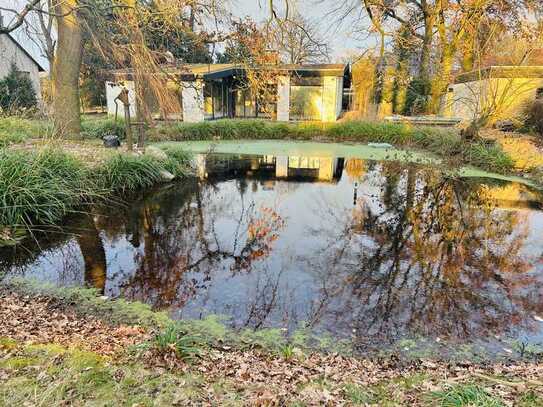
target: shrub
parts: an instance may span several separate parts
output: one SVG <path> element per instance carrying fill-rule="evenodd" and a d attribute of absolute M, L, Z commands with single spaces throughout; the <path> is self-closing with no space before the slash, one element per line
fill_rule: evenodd
<path fill-rule="evenodd" d="M 12 63 L 9 73 L 4 79 L 0 80 L 0 108 L 6 112 L 18 112 L 18 111 L 31 109 L 37 107 L 37 102 L 36 93 L 31 80 L 25 73 L 19 71 L 16 65 Z"/>
<path fill-rule="evenodd" d="M 525 110 L 525 114 L 526 118 L 525 121 L 525 125 L 537 133 L 539 137 L 543 138 L 543 100 L 538 99 L 531 102 L 526 106 Z"/>
<path fill-rule="evenodd" d="M 431 85 L 430 81 L 418 78 L 414 78 L 410 83 L 407 90 L 406 98 L 403 113 L 407 115 L 415 115 L 426 112 L 428 109 L 428 105 L 429 97 L 431 89 Z"/>

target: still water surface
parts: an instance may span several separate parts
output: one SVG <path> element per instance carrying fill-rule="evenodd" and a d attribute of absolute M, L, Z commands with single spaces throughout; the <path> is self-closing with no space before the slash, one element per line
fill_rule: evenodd
<path fill-rule="evenodd" d="M 521 184 L 446 177 L 435 169 L 409 164 L 328 157 L 215 155 L 197 156 L 199 179 L 169 185 L 124 204 L 93 208 L 90 214 L 68 219 L 64 229 L 41 240 L 39 248 L 1 253 L 0 267 L 9 274 L 33 278 L 63 286 L 86 285 L 98 288 L 104 295 L 142 301 L 157 309 L 167 310 L 176 318 L 201 318 L 213 314 L 225 315 L 231 327 L 278 327 L 291 331 L 303 325 L 320 332 L 354 340 L 361 348 L 387 344 L 403 337 L 421 336 L 463 342 L 477 340 L 494 344 L 509 338 L 543 344 L 543 217 L 541 196 Z"/>

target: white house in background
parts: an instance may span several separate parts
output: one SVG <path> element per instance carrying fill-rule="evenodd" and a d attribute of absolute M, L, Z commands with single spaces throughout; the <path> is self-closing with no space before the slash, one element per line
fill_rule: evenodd
<path fill-rule="evenodd" d="M 262 102 L 245 86 L 246 82 L 247 69 L 243 66 L 232 64 L 189 64 L 178 67 L 163 65 L 160 73 L 167 73 L 171 78 L 168 87 L 175 90 L 180 102 L 178 111 L 168 113 L 169 119 L 181 119 L 187 122 L 198 122 L 222 118 L 259 118 L 283 121 L 314 121 L 333 122 L 338 120 L 343 109 L 343 100 L 344 90 L 350 86 L 350 73 L 347 66 L 342 64 L 280 65 L 263 66 L 257 69 L 272 70 L 277 76 L 277 83 L 269 85 L 270 94 L 276 94 L 273 100 Z M 116 113 L 122 117 L 124 108 L 114 101 L 124 86 L 129 90 L 130 116 L 136 115 L 133 73 L 132 69 L 121 69 L 110 72 L 110 80 L 106 84 L 108 112 L 111 116 Z M 154 116 L 159 117 L 160 113 L 157 101 L 149 94 L 145 103 Z"/>
<path fill-rule="evenodd" d="M 27 74 L 33 83 L 36 94 L 38 100 L 42 100 L 41 99 L 40 72 L 45 72 L 45 70 L 19 43 L 15 38 L 9 34 L 0 34 L 0 79 L 3 79 L 10 71 L 12 63 L 16 65 L 19 71 Z"/>

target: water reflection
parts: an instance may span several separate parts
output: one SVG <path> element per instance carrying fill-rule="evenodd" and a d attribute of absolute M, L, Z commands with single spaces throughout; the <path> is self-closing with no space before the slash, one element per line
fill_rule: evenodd
<path fill-rule="evenodd" d="M 234 327 L 278 326 L 293 329 L 301 323 L 342 336 L 353 336 L 362 345 L 383 344 L 402 335 L 419 334 L 463 339 L 507 334 L 527 336 L 536 342 L 542 340 L 542 327 L 533 316 L 543 314 L 543 281 L 541 259 L 543 245 L 538 236 L 543 225 L 539 196 L 517 184 L 493 184 L 449 178 L 432 169 L 416 166 L 327 157 L 219 156 L 197 156 L 199 179 L 154 191 L 126 206 L 93 208 L 92 214 L 67 222 L 64 238 L 49 238 L 40 243 L 40 249 L 25 253 L 3 252 L 0 268 L 66 285 L 86 283 L 109 295 L 144 301 L 159 309 L 168 309 L 177 317 L 199 318 L 208 314 L 226 314 Z"/>
<path fill-rule="evenodd" d="M 536 329 L 538 323 L 530 316 L 543 312 L 543 281 L 540 275 L 530 272 L 538 269 L 537 257 L 523 252 L 529 233 L 531 215 L 526 212 L 500 210 L 494 195 L 494 188 L 467 185 L 464 181 L 445 179 L 430 171 L 411 168 L 400 170 L 393 164 L 385 164 L 375 168 L 368 168 L 367 178 L 384 177 L 379 192 L 361 197 L 351 214 L 334 214 L 334 224 L 345 225 L 341 233 L 335 235 L 336 242 L 322 259 L 326 259 L 326 265 L 317 264 L 323 269 L 340 271 L 333 277 L 326 275 L 326 293 L 333 292 L 330 305 L 343 325 L 371 335 L 360 340 L 372 339 L 373 334 L 385 337 L 395 336 L 400 332 L 417 332 L 422 334 L 461 337 L 500 334 L 506 329 Z M 333 231 L 320 229 L 314 232 L 324 235 L 332 235 Z"/>

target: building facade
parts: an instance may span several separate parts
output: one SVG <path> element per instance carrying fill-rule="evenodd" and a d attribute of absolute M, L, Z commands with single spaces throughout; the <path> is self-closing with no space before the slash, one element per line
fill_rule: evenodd
<path fill-rule="evenodd" d="M 168 112 L 169 119 L 178 119 L 187 122 L 197 122 L 225 118 L 258 118 L 282 121 L 314 121 L 335 122 L 339 117 L 343 109 L 343 92 L 349 81 L 347 66 L 338 64 L 314 65 L 283 65 L 260 68 L 274 73 L 266 77 L 273 77 L 269 84 L 260 86 L 259 95 L 254 93 L 247 84 L 247 69 L 239 65 L 227 64 L 198 64 L 186 65 L 181 68 L 168 68 L 168 75 L 176 79 L 171 81 L 171 88 L 177 87 L 179 102 L 179 112 Z M 134 82 L 130 70 L 112 71 L 111 80 L 106 85 L 108 111 L 109 115 L 122 114 L 122 108 L 115 100 L 123 88 L 129 89 L 130 115 L 136 115 L 135 91 Z M 150 100 L 145 103 L 158 119 L 160 114 L 157 101 Z"/>
<path fill-rule="evenodd" d="M 538 98 L 543 98 L 543 66 L 494 66 L 458 75 L 450 86 L 442 104 L 442 112 L 444 116 L 455 117 L 467 122 L 483 115 L 489 115 L 491 123 L 496 121 L 515 118 L 521 116 L 526 104 Z"/>
<path fill-rule="evenodd" d="M 28 76 L 32 82 L 38 101 L 41 101 L 41 96 L 40 73 L 45 71 L 43 67 L 9 34 L 0 34 L 0 80 L 9 74 L 12 64 L 15 64 L 18 70 Z"/>

